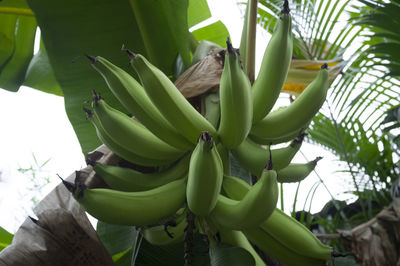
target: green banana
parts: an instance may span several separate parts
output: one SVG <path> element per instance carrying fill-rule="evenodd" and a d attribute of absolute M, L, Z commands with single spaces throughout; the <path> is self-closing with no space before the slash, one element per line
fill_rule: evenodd
<path fill-rule="evenodd" d="M 293 163 L 282 169 L 277 172 L 277 178 L 278 182 L 283 183 L 297 182 L 301 181 L 307 177 L 315 168 L 317 164 L 318 161 L 322 159 L 322 157 L 318 157 L 315 159 L 307 163 Z"/>
<path fill-rule="evenodd" d="M 247 136 L 253 141 L 259 144 L 264 145 L 274 145 L 278 144 L 285 143 L 292 140 L 306 131 L 312 119 L 302 127 L 299 129 L 297 129 L 292 132 L 288 133 L 288 134 L 277 137 L 259 136 L 251 135 Z"/>
<path fill-rule="evenodd" d="M 250 140 L 251 139 L 247 138 L 236 148 L 231 150 L 233 155 L 244 168 L 256 176 L 260 176 L 268 161 L 268 150 Z M 287 166 L 296 154 L 300 148 L 304 138 L 304 134 L 299 134 L 287 147 L 276 149 L 271 149 L 272 156 L 274 169 L 279 170 Z"/>
<path fill-rule="evenodd" d="M 275 208 L 278 198 L 278 187 L 275 170 L 270 170 L 266 169 L 263 173 L 258 181 L 240 201 L 234 200 L 221 195 L 218 196 L 217 204 L 211 214 L 211 216 L 217 224 L 235 230 L 240 230 L 244 228 L 251 228 L 259 225 L 269 217 Z"/>
<path fill-rule="evenodd" d="M 298 253 L 288 248 L 280 242 L 280 238 L 276 239 L 266 232 L 260 228 L 256 227 L 243 230 L 243 232 L 249 241 L 256 245 L 260 249 L 280 262 L 290 266 L 319 266 L 324 265 L 325 260 L 314 258 L 308 257 L 301 253 Z M 295 234 L 290 237 L 297 237 Z M 281 230 L 284 230 L 283 226 Z M 304 243 L 300 245 L 304 245 Z"/>
<path fill-rule="evenodd" d="M 230 164 L 229 151 L 221 142 L 217 144 L 216 147 L 221 159 L 223 164 L 223 169 L 224 175 L 230 175 Z"/>
<path fill-rule="evenodd" d="M 210 93 L 204 97 L 205 111 L 205 118 L 216 128 L 218 128 L 220 117 L 220 101 L 219 96 L 215 93 Z"/>
<path fill-rule="evenodd" d="M 284 244 L 286 247 L 295 252 L 311 258 L 324 260 L 328 260 L 331 258 L 332 248 L 322 243 L 309 229 L 292 217 L 284 213 L 284 212 L 277 208 L 268 219 L 259 226 L 263 230 Z"/>
<path fill-rule="evenodd" d="M 76 185 L 63 181 L 67 188 L 72 192 L 74 197 L 89 214 L 98 219 L 107 223 L 114 224 L 136 226 L 143 226 L 155 224 L 161 220 L 166 218 L 177 212 L 180 207 L 184 204 L 185 196 L 185 179 L 179 179 L 162 186 L 150 190 L 138 192 L 125 192 L 102 188 L 97 188 L 89 189 L 80 184 Z"/>
<path fill-rule="evenodd" d="M 249 242 L 244 234 L 240 231 L 232 230 L 225 228 L 222 227 L 218 229 L 221 238 L 221 242 L 229 244 L 229 245 L 241 247 L 245 249 L 252 255 L 255 260 L 255 266 L 263 266 L 267 265 L 265 263 L 260 257 Z"/>
<path fill-rule="evenodd" d="M 168 245 L 183 242 L 184 238 L 184 231 L 187 225 L 186 216 L 186 212 L 182 212 L 176 219 L 170 221 L 165 224 L 152 227 L 148 227 L 142 228 L 140 232 L 143 236 L 150 244 L 159 246 L 164 245 Z"/>
<path fill-rule="evenodd" d="M 125 168 L 117 166 L 98 163 L 94 164 L 93 168 L 97 175 L 101 177 L 110 188 L 122 191 L 132 192 L 137 191 L 143 191 L 157 187 L 173 181 L 177 179 L 185 177 L 187 173 L 189 164 L 190 156 L 186 156 L 165 170 L 151 173 L 143 173 L 129 168 Z"/>
<path fill-rule="evenodd" d="M 122 69 L 116 66 L 104 58 L 99 56 L 95 57 L 87 56 L 92 63 L 93 68 L 99 72 L 105 80 L 108 86 L 112 92 L 125 108 L 130 112 L 146 127 L 159 138 L 172 146 L 185 150 L 193 149 L 193 144 L 188 141 L 166 120 L 155 106 L 147 95 L 143 87 L 129 74 Z"/>
<path fill-rule="evenodd" d="M 217 198 L 220 192 L 223 178 L 223 164 L 212 137 L 208 132 L 203 132 L 200 136 L 198 143 L 191 156 L 190 160 L 187 185 L 187 201 L 190 211 L 199 216 L 207 216 L 212 211 L 216 204 Z"/>
<path fill-rule="evenodd" d="M 252 88 L 253 110 L 253 123 L 259 121 L 265 117 L 270 111 L 278 98 L 289 70 L 293 48 L 293 35 L 291 29 L 292 23 L 292 19 L 289 13 L 288 3 L 286 0 L 279 19 L 265 51 L 257 79 L 255 81 Z"/>
<path fill-rule="evenodd" d="M 330 259 L 332 249 L 318 240 L 313 233 L 302 224 L 290 216 L 287 215 L 279 209 L 275 208 L 270 217 L 263 222 L 257 227 L 244 231 L 244 232 L 249 239 L 257 245 L 260 244 L 256 242 L 265 243 L 261 245 L 270 245 L 273 247 L 280 247 L 275 255 L 273 250 L 267 251 L 270 249 L 265 250 L 268 254 L 282 260 L 278 257 L 280 250 L 285 250 L 297 253 L 307 257 L 322 260 L 326 260 Z M 242 200 L 247 194 L 251 190 L 251 186 L 241 179 L 225 176 L 223 183 L 223 190 L 228 196 L 235 200 Z M 262 231 L 268 234 L 258 240 L 257 235 L 262 234 L 261 231 Z"/>
<path fill-rule="evenodd" d="M 159 160 L 165 160 L 165 164 L 169 164 L 175 161 L 183 155 L 186 152 L 173 147 L 158 138 L 150 131 L 137 121 L 108 105 L 98 94 L 94 93 L 93 109 L 102 127 L 114 141 L 127 149 L 135 152 L 144 157 Z M 108 147 L 112 150 L 113 150 L 113 147 Z M 129 158 L 123 158 L 125 159 L 129 161 Z"/>
<path fill-rule="evenodd" d="M 145 58 L 139 54 L 135 54 L 127 50 L 127 51 L 131 58 L 131 64 L 138 74 L 145 89 L 150 98 L 163 115 L 170 123 L 174 125 L 177 130 L 192 143 L 196 144 L 199 136 L 204 131 L 209 131 L 215 138 L 216 134 L 216 130 L 185 98 L 179 91 L 168 77 L 160 70 L 153 65 Z"/>
<path fill-rule="evenodd" d="M 104 144 L 111 149 L 115 154 L 124 159 L 136 164 L 144 166 L 155 166 L 168 164 L 164 160 L 160 160 L 148 158 L 142 156 L 138 154 L 134 151 L 130 150 L 123 146 L 118 142 L 111 138 L 108 133 L 104 129 L 101 124 L 96 114 L 92 111 L 88 109 L 84 108 L 84 110 L 86 113 L 88 120 L 92 123 L 96 130 L 97 135 L 102 142 Z"/>
<path fill-rule="evenodd" d="M 279 138 L 296 132 L 305 127 L 305 125 L 309 123 L 322 106 L 326 98 L 328 87 L 328 73 L 326 64 L 324 64 L 316 77 L 292 104 L 284 108 L 275 111 L 269 114 L 262 120 L 254 124 L 251 130 L 250 135 L 263 139 L 274 138 Z"/>
<path fill-rule="evenodd" d="M 228 37 L 227 42 L 227 49 L 225 55 L 225 61 L 223 70 L 220 81 L 220 94 L 221 116 L 218 132 L 220 138 L 223 144 L 228 148 L 233 148 L 239 145 L 247 136 L 251 128 L 252 122 L 252 112 L 251 85 L 249 79 L 240 66 L 240 57 L 237 51 L 232 46 Z"/>

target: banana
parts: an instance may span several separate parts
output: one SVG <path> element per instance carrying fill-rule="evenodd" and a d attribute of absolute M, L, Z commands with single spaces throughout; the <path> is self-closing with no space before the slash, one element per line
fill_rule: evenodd
<path fill-rule="evenodd" d="M 190 158 L 190 156 L 186 156 L 168 168 L 164 170 L 151 173 L 144 173 L 128 168 L 118 167 L 120 166 L 107 165 L 99 163 L 94 164 L 93 168 L 97 175 L 101 177 L 110 188 L 122 191 L 132 192 L 137 191 L 143 191 L 157 187 L 173 181 L 180 178 L 186 177 Z"/>
<path fill-rule="evenodd" d="M 307 87 L 293 103 L 286 107 L 275 111 L 269 114 L 260 121 L 254 124 L 250 133 L 251 135 L 262 139 L 279 138 L 290 134 L 295 133 L 305 127 L 312 119 L 322 106 L 326 98 L 328 87 L 328 73 L 326 64 L 324 64 L 316 77 Z"/>
<path fill-rule="evenodd" d="M 166 120 L 155 106 L 147 95 L 143 87 L 129 74 L 122 69 L 116 66 L 104 58 L 99 56 L 95 57 L 87 56 L 92 63 L 92 67 L 99 72 L 106 82 L 112 92 L 124 107 L 138 119 L 139 121 L 159 138 L 172 146 L 185 150 L 191 149 L 194 145 L 188 141 Z"/>
<path fill-rule="evenodd" d="M 278 171 L 288 166 L 301 147 L 303 141 L 306 134 L 302 133 L 301 132 L 288 146 L 281 148 L 277 149 L 273 149 L 271 150 L 272 156 L 273 159 L 274 157 L 273 164 L 274 168 Z"/>
<path fill-rule="evenodd" d="M 74 197 L 89 214 L 98 219 L 107 223 L 114 224 L 134 226 L 143 226 L 155 224 L 161 220 L 175 214 L 184 203 L 185 197 L 185 179 L 179 179 L 162 186 L 150 190 L 138 192 L 126 192 L 102 188 L 97 188 L 89 189 L 80 184 L 74 184 L 63 181 L 66 186 L 72 193 Z"/>
<path fill-rule="evenodd" d="M 218 128 L 220 117 L 220 101 L 219 96 L 215 93 L 208 93 L 210 94 L 206 95 L 204 100 L 205 106 L 205 118 L 216 128 Z"/>
<path fill-rule="evenodd" d="M 277 178 L 278 182 L 283 183 L 297 182 L 301 181 L 307 177 L 315 168 L 317 164 L 318 161 L 322 159 L 322 157 L 317 157 L 317 158 L 310 162 L 301 164 L 302 163 L 293 163 L 282 169 L 277 172 Z"/>
<path fill-rule="evenodd" d="M 189 166 L 187 188 L 187 201 L 190 211 L 199 216 L 207 216 L 216 205 L 217 197 L 219 195 L 223 178 L 223 164 L 212 137 L 208 132 L 203 132 L 200 136 L 198 143 L 191 156 Z"/>
<path fill-rule="evenodd" d="M 216 138 L 216 130 L 185 98 L 179 91 L 168 77 L 161 71 L 153 65 L 145 58 L 139 54 L 135 54 L 127 50 L 128 53 L 131 58 L 131 64 L 139 76 L 143 86 L 148 95 L 155 105 L 169 122 L 174 125 L 177 130 L 192 143 L 196 145 L 199 135 L 204 131 L 208 131 Z"/>
<path fill-rule="evenodd" d="M 281 239 L 276 239 L 266 232 L 257 226 L 256 228 L 252 228 L 243 230 L 243 232 L 249 241 L 256 245 L 260 249 L 280 262 L 290 266 L 319 266 L 324 265 L 325 260 L 314 258 L 308 257 L 301 253 L 294 252 L 293 250 L 289 249 L 279 241 L 277 241 Z M 282 227 L 281 231 L 287 229 Z M 295 234 L 290 237 L 297 237 Z M 305 245 L 304 243 L 300 245 Z"/>
<path fill-rule="evenodd" d="M 225 55 L 225 61 L 223 70 L 220 81 L 220 95 L 221 115 L 220 124 L 218 130 L 218 134 L 223 144 L 228 148 L 233 148 L 239 145 L 247 136 L 251 128 L 252 122 L 252 112 L 251 85 L 249 79 L 242 69 L 240 63 L 240 57 L 237 50 L 233 49 L 232 45 L 228 37 L 227 42 L 227 49 Z"/>
<path fill-rule="evenodd" d="M 226 243 L 233 246 L 237 246 L 243 248 L 249 252 L 253 257 L 255 260 L 255 266 L 263 266 L 267 265 L 265 263 L 260 257 L 249 242 L 244 234 L 240 231 L 232 230 L 222 227 L 218 229 L 219 235 L 220 233 L 221 241 L 222 243 Z"/>
<path fill-rule="evenodd" d="M 125 148 L 147 158 L 166 161 L 164 164 L 169 164 L 175 161 L 183 155 L 186 152 L 173 147 L 158 138 L 150 131 L 137 121 L 108 105 L 98 94 L 94 93 L 93 107 L 94 113 L 98 119 L 102 127 L 114 141 L 118 143 Z M 112 150 L 113 150 L 113 147 L 108 147 Z M 125 159 L 129 161 L 129 158 L 123 158 Z"/>
<path fill-rule="evenodd" d="M 285 135 L 282 135 L 278 137 L 267 137 L 269 136 L 263 137 L 253 135 L 249 135 L 249 139 L 250 139 L 255 142 L 262 145 L 272 145 L 284 143 L 292 140 L 306 131 L 312 119 L 302 127 L 291 132 Z"/>
<path fill-rule="evenodd" d="M 268 161 L 268 150 L 257 144 L 247 138 L 236 148 L 231 150 L 233 155 L 243 167 L 254 175 L 259 177 L 260 176 Z M 276 149 L 271 149 L 272 156 L 274 169 L 279 170 L 287 166 L 300 148 L 304 138 L 304 134 L 299 134 L 287 147 Z"/>
<path fill-rule="evenodd" d="M 293 48 L 293 35 L 291 30 L 292 22 L 291 14 L 289 14 L 288 1 L 285 0 L 284 6 L 277 24 L 265 51 L 258 76 L 252 87 L 253 111 L 253 123 L 257 122 L 264 118 L 270 111 L 278 98 L 289 70 Z"/>
<path fill-rule="evenodd" d="M 217 224 L 235 230 L 240 230 L 244 228 L 251 228 L 259 225 L 269 217 L 275 208 L 278 198 L 278 188 L 275 170 L 270 170 L 266 169 L 263 173 L 258 181 L 246 194 L 240 201 L 234 200 L 221 195 L 218 196 L 217 204 L 211 214 L 211 216 Z"/>
<path fill-rule="evenodd" d="M 230 164 L 229 151 L 221 142 L 216 145 L 216 146 L 218 153 L 219 154 L 223 164 L 223 169 L 224 175 L 230 175 Z"/>
<path fill-rule="evenodd" d="M 123 146 L 118 142 L 111 138 L 102 126 L 96 114 L 94 114 L 91 110 L 84 108 L 84 110 L 86 113 L 88 120 L 92 123 L 96 130 L 97 135 L 102 142 L 104 144 L 111 149 L 118 156 L 135 164 L 145 166 L 153 166 L 164 165 L 166 164 L 165 160 L 159 160 L 147 158 L 140 155 L 131 150 L 130 150 Z"/>
<path fill-rule="evenodd" d="M 277 207 L 270 217 L 259 226 L 263 230 L 282 243 L 291 250 L 302 255 L 312 258 L 324 260 L 328 260 L 331 258 L 332 248 L 322 243 L 309 229 L 292 217 L 286 214 Z"/>
<path fill-rule="evenodd" d="M 183 242 L 184 238 L 184 231 L 186 227 L 187 223 L 186 218 L 186 212 L 182 212 L 175 220 L 170 220 L 165 224 L 152 227 L 146 227 L 141 229 L 140 231 L 143 236 L 150 244 L 158 246 L 174 244 L 178 243 Z"/>
<path fill-rule="evenodd" d="M 253 242 L 257 245 L 271 245 L 265 247 L 265 250 L 260 246 L 265 252 L 283 262 L 286 255 L 280 257 L 279 254 L 283 250 L 287 250 L 287 252 L 300 254 L 307 257 L 322 260 L 326 260 L 330 259 L 332 250 L 329 246 L 325 245 L 318 240 L 312 232 L 299 222 L 276 207 L 270 217 L 260 224 L 261 225 L 244 231 L 245 235 Z M 235 177 L 225 176 L 223 183 L 223 190 L 229 197 L 235 200 L 242 200 L 250 190 L 251 186 L 244 181 Z M 274 255 L 274 247 L 279 247 Z M 266 234 L 262 237 L 258 237 L 256 236 Z"/>

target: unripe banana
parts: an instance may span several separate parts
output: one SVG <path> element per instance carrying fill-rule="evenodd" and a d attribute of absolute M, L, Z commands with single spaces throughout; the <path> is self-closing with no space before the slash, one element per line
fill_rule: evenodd
<path fill-rule="evenodd" d="M 190 155 L 184 157 L 166 169 L 152 173 L 143 173 L 129 168 L 125 168 L 117 166 L 95 163 L 93 168 L 97 175 L 101 177 L 110 188 L 122 191 L 132 192 L 137 191 L 143 191 L 151 189 L 168 183 L 180 178 L 186 177 L 189 165 Z"/>
<path fill-rule="evenodd" d="M 204 99 L 205 107 L 205 118 L 215 127 L 213 128 L 218 128 L 220 117 L 220 99 L 217 93 L 209 93 L 209 94 L 205 96 L 205 101 Z"/>
<path fill-rule="evenodd" d="M 291 30 L 292 20 L 289 10 L 287 0 L 285 4 L 271 38 L 265 51 L 258 76 L 252 87 L 253 109 L 253 122 L 261 121 L 270 111 L 278 98 L 289 70 L 293 48 L 293 35 Z"/>
<path fill-rule="evenodd" d="M 260 228 L 282 243 L 288 248 L 299 254 L 312 258 L 324 260 L 328 260 L 331 258 L 332 248 L 322 243 L 309 229 L 292 217 L 284 213 L 284 212 L 277 208 L 267 220 L 260 225 Z"/>
<path fill-rule="evenodd" d="M 278 182 L 283 183 L 297 182 L 301 181 L 307 177 L 315 168 L 317 164 L 318 161 L 322 159 L 322 157 L 318 157 L 315 159 L 307 163 L 293 163 L 282 169 L 277 172 L 277 178 Z"/>
<path fill-rule="evenodd" d="M 88 56 L 92 63 L 93 68 L 97 70 L 102 75 L 111 91 L 126 109 L 131 113 L 146 127 L 154 134 L 162 140 L 171 145 L 181 149 L 188 150 L 192 148 L 193 144 L 188 141 L 166 120 L 155 106 L 147 95 L 143 87 L 129 74 L 122 69 L 116 66 L 104 58 L 99 56 L 95 57 Z"/>
<path fill-rule="evenodd" d="M 239 145 L 247 136 L 250 130 L 252 123 L 252 112 L 251 85 L 249 79 L 242 69 L 240 63 L 240 57 L 237 51 L 232 46 L 228 37 L 227 42 L 227 49 L 225 55 L 225 61 L 223 70 L 220 81 L 220 93 L 221 115 L 220 124 L 218 129 L 218 133 L 223 144 L 228 148 L 233 148 Z"/>
<path fill-rule="evenodd" d="M 278 198 L 278 188 L 275 170 L 265 170 L 258 181 L 246 194 L 240 201 L 234 200 L 221 195 L 218 196 L 218 200 L 216 206 L 210 215 L 215 221 L 218 224 L 234 230 L 239 230 L 245 228 L 249 228 L 256 227 L 268 218 L 275 209 Z"/>
<path fill-rule="evenodd" d="M 231 151 L 234 156 L 243 167 L 254 175 L 259 177 L 267 164 L 268 160 L 268 150 L 250 140 L 251 139 L 247 138 L 237 147 Z M 272 156 L 274 169 L 279 170 L 287 166 L 300 148 L 305 134 L 301 134 L 290 143 L 287 147 L 276 149 L 271 149 Z"/>
<path fill-rule="evenodd" d="M 142 228 L 140 232 L 143 236 L 150 244 L 158 246 L 174 244 L 178 243 L 183 242 L 184 238 L 184 232 L 187 225 L 186 218 L 186 212 L 181 213 L 176 219 L 170 221 L 163 225 L 158 225 L 158 226 Z"/>
<path fill-rule="evenodd" d="M 223 164 L 223 169 L 224 175 L 230 175 L 230 164 L 229 151 L 221 142 L 216 145 L 216 146 L 218 153 L 219 154 Z"/>
<path fill-rule="evenodd" d="M 286 136 L 304 128 L 320 109 L 326 98 L 328 87 L 328 73 L 326 64 L 324 64 L 315 79 L 307 87 L 293 103 L 286 107 L 275 111 L 269 114 L 262 120 L 254 124 L 249 135 L 262 139 L 268 139 L 281 138 L 282 136 Z"/>
<path fill-rule="evenodd" d="M 326 260 L 330 259 L 332 249 L 318 240 L 313 233 L 302 224 L 290 216 L 287 215 L 279 209 L 277 207 L 268 219 L 261 223 L 259 227 L 252 228 L 245 231 L 246 236 L 254 243 L 270 255 L 275 257 L 283 262 L 285 257 L 293 253 L 301 254 L 301 255 L 320 260 Z M 238 200 L 243 199 L 251 188 L 251 186 L 244 181 L 235 177 L 225 176 L 223 183 L 223 189 L 226 194 L 233 199 Z M 278 255 L 282 252 L 290 252 L 289 254 Z M 262 231 L 266 233 L 263 237 L 257 235 L 263 235 Z M 265 245 L 265 250 L 261 247 Z M 274 247 L 278 249 L 274 252 Z"/>
<path fill-rule="evenodd" d="M 198 143 L 191 156 L 188 175 L 187 190 L 187 199 L 188 207 L 195 215 L 202 216 L 207 216 L 214 208 L 221 188 L 223 177 L 223 165 L 212 137 L 208 132 L 203 132 L 200 136 Z"/>
<path fill-rule="evenodd" d="M 77 186 L 70 183 L 66 187 L 72 192 L 74 197 L 89 214 L 98 219 L 107 223 L 114 224 L 136 226 L 143 226 L 155 224 L 161 220 L 173 215 L 184 204 L 185 194 L 185 179 L 180 179 L 150 190 L 138 192 L 126 192 L 109 189 L 99 188 L 95 188 L 91 189 L 83 187 L 80 185 Z"/>
<path fill-rule="evenodd" d="M 93 113 L 93 111 L 84 108 L 87 115 L 88 120 L 92 123 L 96 130 L 97 135 L 103 144 L 110 148 L 111 146 L 113 152 L 120 157 L 135 164 L 145 166 L 155 166 L 169 164 L 164 160 L 159 160 L 152 158 L 143 157 L 134 151 L 130 150 L 123 146 L 118 142 L 111 138 L 102 126 L 96 114 Z"/>
<path fill-rule="evenodd" d="M 263 145 L 273 145 L 278 144 L 285 143 L 292 140 L 298 136 L 305 133 L 312 119 L 307 123 L 305 124 L 299 129 L 297 129 L 285 135 L 279 136 L 280 137 L 258 136 L 249 134 L 248 138 L 257 143 Z"/>
<path fill-rule="evenodd" d="M 255 266 L 263 266 L 267 265 L 265 263 L 260 257 L 254 249 L 244 234 L 240 231 L 232 230 L 222 227 L 218 229 L 221 238 L 221 242 L 224 243 L 231 244 L 229 245 L 241 247 L 245 249 L 252 255 L 255 260 Z"/>
<path fill-rule="evenodd" d="M 290 266 L 319 266 L 324 265 L 325 260 L 313 258 L 308 257 L 301 253 L 297 253 L 283 245 L 279 240 L 273 237 L 269 234 L 260 228 L 256 227 L 243 230 L 244 233 L 247 238 L 251 242 L 264 252 L 275 259 L 284 264 Z M 290 237 L 297 237 L 295 234 Z M 286 229 L 282 227 L 283 231 Z M 300 245 L 305 245 L 304 243 Z"/>
<path fill-rule="evenodd" d="M 216 130 L 185 98 L 179 91 L 168 77 L 164 73 L 149 62 L 141 55 L 133 53 L 127 50 L 131 58 L 131 64 L 138 74 L 143 86 L 151 100 L 169 122 L 174 125 L 177 130 L 192 143 L 196 144 L 199 136 L 204 131 L 208 131 L 214 136 L 216 136 Z"/>
<path fill-rule="evenodd" d="M 173 147 L 158 138 L 150 131 L 141 124 L 140 123 L 108 105 L 99 95 L 94 94 L 93 110 L 99 121 L 102 127 L 114 141 L 127 149 L 132 151 L 146 158 L 161 160 L 165 160 L 165 164 L 169 164 L 175 161 L 183 155 L 186 152 Z M 112 151 L 113 151 L 113 147 L 109 147 Z M 125 159 L 129 161 L 129 158 L 123 158 Z"/>

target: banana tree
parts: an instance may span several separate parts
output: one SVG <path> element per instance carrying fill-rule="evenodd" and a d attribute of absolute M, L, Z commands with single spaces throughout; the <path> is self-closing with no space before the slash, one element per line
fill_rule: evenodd
<path fill-rule="evenodd" d="M 277 182 L 293 182 L 293 172 L 304 178 L 315 166 L 316 161 L 307 166 L 291 165 L 287 157 L 281 172 L 276 172 L 271 157 L 283 150 L 266 149 L 256 143 L 252 149 L 261 153 L 262 173 L 254 174 L 260 179 L 252 186 L 235 177 L 235 189 L 230 189 L 227 181 L 221 196 L 221 181 L 215 191 L 207 190 L 213 178 L 202 188 L 214 196 L 206 214 L 191 203 L 192 192 L 200 186 L 190 184 L 192 179 L 201 180 L 198 172 L 211 173 L 218 180 L 230 180 L 229 176 L 223 179 L 223 173 L 230 174 L 230 160 L 225 148 L 233 150 L 243 143 L 246 137 L 259 144 L 281 143 L 295 138 L 294 147 L 302 136 L 302 132 L 324 101 L 329 81 L 328 64 L 323 65 L 305 93 L 301 94 L 289 108 L 269 114 L 283 84 L 292 54 L 292 37 L 288 1 L 283 5 L 276 36 L 267 48 L 259 77 L 254 78 L 254 35 L 257 1 L 250 1 L 243 39 L 245 75 L 240 66 L 238 53 L 227 40 L 227 50 L 214 55 L 225 58 L 220 84 L 221 113 L 218 132 L 178 92 L 171 80 L 179 79 L 185 70 L 190 68 L 201 46 L 198 42 L 204 39 L 214 42 L 214 46 L 225 46 L 223 41 L 229 34 L 220 22 L 190 33 L 188 29 L 208 16 L 206 4 L 201 1 L 121 1 L 117 3 L 101 2 L 62 2 L 29 0 L 27 5 L 21 1 L 19 6 L 4 0 L 2 7 L 7 19 L 16 22 L 7 28 L 9 41 L 3 60 L 4 87 L 16 91 L 30 69 L 35 73 L 46 69 L 50 79 L 46 83 L 54 90 L 59 86 L 64 97 L 67 113 L 79 139 L 84 153 L 96 149 L 87 155 L 88 166 L 62 182 L 84 208 L 100 220 L 97 230 L 114 262 L 122 265 L 137 264 L 171 265 L 198 263 L 206 256 L 195 256 L 195 246 L 204 248 L 204 243 L 192 235 L 195 228 L 208 237 L 205 250 L 210 252 L 210 260 L 200 264 L 222 265 L 235 263 L 239 265 L 264 265 L 263 261 L 248 242 L 249 239 L 264 251 L 287 263 L 319 264 L 331 257 L 331 248 L 322 244 L 311 232 L 295 220 L 275 208 L 278 195 Z M 36 232 L 44 231 L 52 237 L 38 238 L 48 247 L 57 246 L 55 239 L 61 239 L 69 243 L 72 234 L 88 241 L 78 241 L 74 249 L 92 252 L 94 248 L 104 256 L 86 259 L 92 263 L 102 257 L 106 265 L 112 263 L 96 235 L 77 226 L 87 223 L 70 214 L 82 212 L 66 189 L 57 188 L 37 209 L 38 220 L 29 217 L 15 237 L 18 244 L 27 246 L 22 240 L 24 234 L 34 237 Z M 159 171 L 188 151 L 192 152 L 188 171 L 187 198 L 188 209 L 199 216 L 196 223 L 190 214 L 179 213 L 175 202 L 184 203 L 186 182 L 182 178 L 148 191 L 128 194 L 117 190 L 88 188 L 105 186 L 92 170 L 98 163 L 124 164 L 125 168 L 138 170 L 138 165 L 154 167 Z M 144 118 L 138 118 L 143 125 L 125 115 L 131 110 L 124 104 L 124 95 L 114 91 L 114 82 L 127 83 L 127 79 L 140 80 L 147 96 L 168 121 L 174 124 L 190 147 L 185 150 L 166 145 L 160 149 L 164 156 L 158 160 L 144 160 L 151 155 L 150 145 L 160 140 L 151 137 Z M 25 16 L 33 16 L 41 30 L 41 51 L 34 56 L 28 53 L 24 60 L 25 64 L 17 64 L 21 49 L 31 51 L 32 46 L 19 48 L 18 32 L 24 30 Z M 146 237 L 150 227 L 170 241 L 169 226 L 182 228 L 179 221 L 182 214 L 187 223 L 184 233 L 185 242 L 158 248 L 151 244 L 151 237 Z M 162 208 L 141 209 L 139 204 L 117 204 L 133 195 L 137 199 L 150 193 Z M 121 141 L 133 131 L 149 132 L 137 150 L 133 145 L 133 137 Z M 112 65 L 107 62 L 113 80 L 95 66 L 103 57 L 112 60 Z M 65 212 L 63 207 L 49 212 L 50 199 L 66 199 L 58 203 L 71 211 Z M 60 232 L 52 221 L 73 224 Z M 306 110 L 301 120 L 292 123 L 293 113 Z M 136 72 L 124 64 L 126 51 L 129 55 Z M 198 145 L 200 152 L 211 151 L 222 156 L 197 156 Z M 172 210 L 179 215 L 171 220 L 161 221 Z M 92 109 L 85 103 L 94 88 Z M 126 225 L 135 224 L 137 228 L 108 225 L 104 222 Z M 20 71 L 19 79 L 12 79 L 13 67 Z M 246 156 L 240 156 L 239 165 L 247 166 Z M 237 112 L 236 107 L 245 102 L 244 112 Z M 254 80 L 252 92 L 263 97 L 250 97 L 250 87 Z M 264 95 L 263 86 L 272 86 L 271 91 Z M 242 126 L 234 127 L 233 118 L 240 120 Z M 142 174 L 155 169 L 139 167 Z M 157 94 L 154 90 L 161 86 L 164 94 Z M 281 69 L 276 69 L 276 62 L 283 61 Z M 212 222 L 220 225 L 217 235 Z M 100 145 L 99 138 L 112 152 Z M 230 245 L 222 246 L 220 237 Z M 117 199 L 107 201 L 106 194 Z M 31 36 L 36 27 L 30 26 Z M 236 234 L 232 229 L 244 231 Z M 195 138 L 200 134 L 199 145 Z M 279 131 L 264 130 L 269 127 Z M 132 109 L 137 120 L 137 111 Z M 202 160 L 209 162 L 203 165 Z M 61 254 L 68 257 L 72 254 Z"/>

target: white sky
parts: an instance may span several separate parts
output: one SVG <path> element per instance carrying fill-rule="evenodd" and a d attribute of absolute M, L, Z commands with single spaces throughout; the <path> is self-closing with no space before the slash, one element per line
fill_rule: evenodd
<path fill-rule="evenodd" d="M 63 98 L 28 88 L 22 87 L 17 94 L 0 89 L 0 123 L 1 127 L 0 138 L 0 226 L 11 232 L 15 232 L 28 214 L 33 214 L 30 210 L 32 206 L 30 199 L 34 197 L 40 199 L 59 183 L 56 173 L 64 177 L 85 166 L 84 159 L 74 132 L 65 113 Z M 350 180 L 346 181 L 340 174 L 333 174 L 338 167 L 334 156 L 320 148 L 308 144 L 304 144 L 301 150 L 310 161 L 318 156 L 323 156 L 316 169 L 335 197 L 340 195 L 340 199 L 348 199 L 349 195 L 343 194 L 345 188 L 349 188 Z M 209 0 L 209 4 L 213 17 L 206 24 L 213 22 L 219 19 L 228 27 L 234 47 L 238 47 L 240 42 L 242 17 L 241 11 L 234 0 Z M 318 178 L 314 173 L 302 182 L 299 193 L 299 201 L 296 209 L 302 209 L 309 190 L 318 180 Z M 319 211 L 330 198 L 325 188 L 321 185 L 317 190 L 311 208 L 312 213 Z M 32 154 L 34 154 L 39 164 L 51 159 L 43 168 L 43 172 L 38 173 L 34 183 L 30 179 L 31 175 L 18 172 L 17 168 L 28 168 L 35 164 Z M 291 211 L 294 196 L 297 184 L 284 184 L 285 211 Z M 259 30 L 257 34 L 257 66 L 261 59 L 269 37 L 265 32 Z M 46 178 L 50 178 L 50 183 L 41 190 L 41 194 L 37 193 L 38 189 L 33 184 L 46 184 Z M 295 162 L 306 162 L 302 155 L 298 154 L 295 158 Z M 279 104 L 286 104 L 288 100 L 284 98 L 279 100 Z"/>

